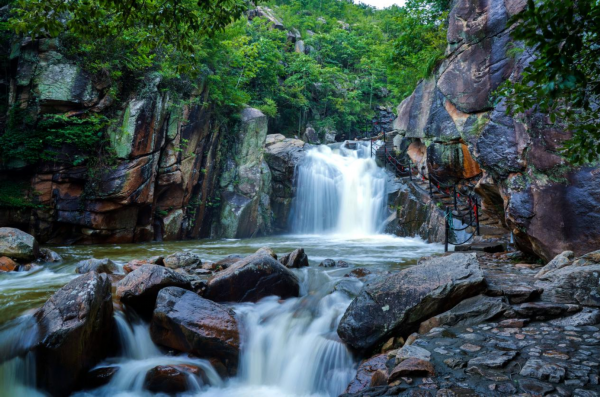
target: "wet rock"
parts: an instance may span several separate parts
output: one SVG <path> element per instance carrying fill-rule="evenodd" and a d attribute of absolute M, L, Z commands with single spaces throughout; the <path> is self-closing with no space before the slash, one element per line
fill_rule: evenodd
<path fill-rule="evenodd" d="M 517 352 L 513 351 L 496 351 L 488 353 L 479 355 L 468 362 L 468 367 L 475 366 L 482 366 L 490 368 L 499 368 L 503 367 L 517 355 Z"/>
<path fill-rule="evenodd" d="M 245 257 L 241 255 L 230 255 L 216 262 L 215 265 L 216 269 L 220 269 L 223 270 L 238 262 Z"/>
<path fill-rule="evenodd" d="M 535 278 L 539 278 L 547 273 L 564 267 L 569 265 L 572 261 L 574 257 L 574 253 L 571 251 L 565 251 L 555 257 L 535 275 Z"/>
<path fill-rule="evenodd" d="M 93 389 L 98 388 L 105 385 L 109 383 L 114 375 L 119 371 L 120 367 L 100 367 L 92 370 L 87 374 L 83 383 L 86 390 L 87 389 Z"/>
<path fill-rule="evenodd" d="M 329 268 L 334 267 L 336 266 L 336 262 L 332 259 L 326 259 L 320 263 L 319 266 L 320 267 L 324 267 Z"/>
<path fill-rule="evenodd" d="M 436 393 L 436 397 L 477 397 L 480 395 L 474 391 L 470 389 L 456 386 L 445 389 L 441 389 Z"/>
<path fill-rule="evenodd" d="M 429 361 L 423 360 L 416 358 L 408 358 L 400 363 L 394 368 L 390 374 L 388 381 L 393 382 L 401 377 L 405 376 L 416 377 L 435 376 L 435 370 L 433 366 Z"/>
<path fill-rule="evenodd" d="M 536 396 L 543 396 L 551 392 L 555 389 L 552 385 L 547 383 L 538 381 L 531 379 L 521 379 L 518 384 L 520 389 L 524 392 Z"/>
<path fill-rule="evenodd" d="M 240 341 L 238 328 L 233 311 L 216 303 L 203 298 L 192 292 L 176 287 L 168 287 L 161 290 L 158 296 L 151 324 L 151 337 L 155 343 L 183 352 L 188 352 L 203 358 L 218 358 L 232 374 L 237 368 Z"/>
<path fill-rule="evenodd" d="M 31 261 L 36 259 L 40 255 L 38 241 L 32 236 L 18 229 L 7 227 L 0 227 L 0 256 L 6 256 L 14 260 L 21 261 Z"/>
<path fill-rule="evenodd" d="M 53 263 L 62 261 L 63 259 L 59 254 L 49 249 L 45 248 L 40 248 L 39 253 L 40 251 L 40 260 L 41 258 L 43 262 L 49 263 Z"/>
<path fill-rule="evenodd" d="M 526 363 L 520 372 L 520 376 L 535 378 L 541 380 L 547 380 L 553 383 L 559 383 L 563 381 L 566 373 L 565 368 L 558 365 L 534 358 L 530 358 Z"/>
<path fill-rule="evenodd" d="M 149 265 L 147 264 L 155 265 L 164 266 L 164 258 L 161 256 L 155 256 L 148 259 L 140 260 L 133 260 L 124 265 L 123 269 L 125 273 L 130 273 L 138 269 L 144 265 Z"/>
<path fill-rule="evenodd" d="M 575 313 L 581 310 L 581 306 L 575 305 L 554 303 L 540 302 L 529 302 L 513 306 L 512 309 L 518 316 L 531 317 L 558 317 L 563 316 L 569 313 Z"/>
<path fill-rule="evenodd" d="M 206 384 L 206 376 L 200 368 L 189 365 L 175 365 L 173 366 L 156 366 L 147 372 L 144 382 L 144 389 L 154 393 L 164 393 L 168 394 L 181 393 L 188 391 L 189 387 L 188 377 L 192 376 L 200 380 L 200 384 Z"/>
<path fill-rule="evenodd" d="M 82 260 L 76 264 L 76 273 L 80 274 L 84 274 L 93 271 L 99 273 L 113 274 L 118 268 L 114 262 L 106 258 L 100 259 L 90 258 L 92 259 Z"/>
<path fill-rule="evenodd" d="M 419 359 L 421 360 L 430 361 L 431 357 L 431 353 L 427 350 L 423 348 L 413 345 L 406 345 L 399 349 L 396 355 L 397 362 L 401 362 L 408 359 L 413 358 Z"/>
<path fill-rule="evenodd" d="M 68 395 L 88 371 L 111 352 L 112 343 L 113 311 L 110 282 L 107 275 L 89 272 L 73 280 L 54 294 L 35 315 L 40 328 L 41 342 L 36 349 L 37 381 L 39 386 L 53 395 Z"/>
<path fill-rule="evenodd" d="M 509 380 L 509 377 L 505 374 L 501 372 L 489 369 L 483 366 L 469 366 L 466 371 L 469 374 L 476 374 L 481 376 L 491 381 L 496 382 L 504 382 Z"/>
<path fill-rule="evenodd" d="M 277 295 L 283 299 L 299 296 L 299 283 L 297 278 L 292 272 L 270 256 L 257 253 L 241 260 L 232 265 L 227 269 L 214 275 L 208 282 L 205 297 L 216 302 L 255 302 L 267 296 Z"/>
<path fill-rule="evenodd" d="M 157 297 L 161 289 L 168 287 L 179 287 L 188 290 L 192 288 L 190 281 L 187 277 L 171 269 L 162 266 L 154 265 L 144 265 L 130 273 L 122 280 L 118 283 L 116 293 L 117 297 L 125 304 L 131 307 L 141 314 L 149 317 L 154 308 Z"/>
<path fill-rule="evenodd" d="M 303 248 L 299 248 L 288 254 L 283 256 L 284 257 L 279 258 L 279 262 L 288 268 L 298 268 L 305 267 L 309 266 L 308 258 L 305 253 Z"/>
<path fill-rule="evenodd" d="M 450 309 L 460 301 L 478 294 L 486 287 L 480 266 L 475 254 L 454 254 L 449 256 L 429 259 L 418 265 L 392 275 L 383 280 L 366 286 L 361 293 L 351 304 L 344 315 L 338 328 L 338 334 L 348 345 L 358 350 L 370 349 L 383 342 L 393 335 L 407 335 L 416 329 L 422 321 Z"/>
<path fill-rule="evenodd" d="M 600 310 L 593 309 L 589 308 L 584 308 L 582 311 L 572 316 L 567 317 L 551 321 L 551 324 L 559 326 L 578 326 L 593 325 L 600 324 Z"/>
<path fill-rule="evenodd" d="M 314 128 L 310 127 L 307 127 L 301 137 L 304 142 L 317 145 L 320 144 L 320 140 Z"/>
<path fill-rule="evenodd" d="M 386 354 L 380 354 L 364 361 L 360 364 L 354 379 L 348 386 L 344 392 L 351 394 L 361 392 L 370 386 L 372 379 L 376 372 L 381 371 L 385 372 L 387 375 L 387 370 L 386 363 L 388 359 Z"/>
<path fill-rule="evenodd" d="M 255 255 L 264 255 L 269 256 L 274 259 L 277 260 L 278 258 L 277 254 L 274 251 L 274 250 L 268 247 L 263 247 L 256 251 Z"/>
<path fill-rule="evenodd" d="M 445 360 L 444 361 L 444 362 L 448 367 L 452 369 L 456 369 L 465 368 L 467 364 L 467 362 L 463 360 L 456 358 L 450 358 Z"/>
<path fill-rule="evenodd" d="M 598 285 L 600 285 L 600 264 L 584 262 L 576 267 L 575 263 L 570 266 L 549 272 L 539 278 L 535 285 L 537 287 L 543 288 L 544 292 L 541 297 L 542 301 L 566 304 L 579 304 L 587 306 L 600 307 L 600 294 L 598 291 Z"/>
<path fill-rule="evenodd" d="M 362 282 L 356 279 L 343 279 L 335 283 L 334 291 L 339 291 L 344 293 L 351 297 L 356 297 L 360 292 L 363 286 Z"/>
<path fill-rule="evenodd" d="M 491 297 L 479 295 L 463 301 L 450 310 L 434 317 L 422 323 L 419 328 L 419 333 L 423 334 L 429 332 L 432 328 L 446 325 L 451 326 L 455 325 L 464 326 L 468 326 L 477 325 L 487 320 L 495 317 L 505 312 L 509 306 L 501 297 Z"/>
<path fill-rule="evenodd" d="M 178 252 L 165 257 L 163 261 L 165 266 L 171 269 L 176 269 L 184 267 L 195 266 L 201 266 L 202 262 L 199 256 L 195 254 L 188 252 Z"/>
<path fill-rule="evenodd" d="M 18 267 L 19 266 L 16 262 L 9 258 L 5 256 L 1 257 L 0 258 L 0 272 L 8 272 L 15 271 Z"/>
<path fill-rule="evenodd" d="M 351 265 L 349 263 L 342 260 L 338 260 L 336 263 L 336 267 L 343 268 L 347 268 Z"/>
<path fill-rule="evenodd" d="M 371 274 L 371 273 L 368 269 L 362 268 L 357 268 L 359 269 L 354 269 L 348 273 L 345 277 L 350 277 L 363 278 Z"/>
<path fill-rule="evenodd" d="M 377 370 L 373 375 L 370 382 L 369 387 L 387 386 L 388 382 L 388 376 L 387 371 L 381 370 Z"/>
<path fill-rule="evenodd" d="M 524 327 L 528 323 L 528 319 L 508 319 L 502 321 L 498 323 L 498 327 L 505 328 L 520 328 Z"/>

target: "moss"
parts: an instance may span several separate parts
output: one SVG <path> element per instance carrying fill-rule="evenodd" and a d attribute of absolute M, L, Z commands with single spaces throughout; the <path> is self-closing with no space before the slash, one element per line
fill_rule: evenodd
<path fill-rule="evenodd" d="M 40 208 L 42 206 L 32 201 L 28 194 L 30 188 L 28 184 L 24 182 L 0 181 L 0 208 L 11 208 L 15 209 L 36 208 Z"/>

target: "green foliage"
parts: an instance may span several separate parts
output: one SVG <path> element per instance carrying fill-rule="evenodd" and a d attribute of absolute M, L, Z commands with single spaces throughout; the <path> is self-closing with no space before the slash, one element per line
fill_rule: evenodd
<path fill-rule="evenodd" d="M 28 183 L 23 181 L 19 182 L 5 181 L 0 181 L 0 208 L 11 208 L 15 209 L 34 208 L 38 208 L 41 206 L 29 200 L 27 192 L 30 188 Z"/>
<path fill-rule="evenodd" d="M 69 161 L 76 165 L 83 163 L 98 147 L 103 138 L 103 133 L 108 123 L 108 118 L 94 113 L 81 115 L 80 117 L 71 117 L 59 115 L 46 115 L 39 121 L 26 110 L 15 106 L 10 111 L 6 129 L 0 137 L 0 156 L 4 164 L 13 161 L 21 161 L 31 165 L 41 160 L 54 161 Z M 67 146 L 73 148 L 73 152 L 65 150 Z"/>
<path fill-rule="evenodd" d="M 515 114 L 525 113 L 532 109 L 549 114 L 550 122 L 572 132 L 574 137 L 565 143 L 563 150 L 572 164 L 581 164 L 598 161 L 600 157 L 600 130 L 598 126 L 600 119 L 600 65 L 598 61 L 600 52 L 600 4 L 596 1 L 581 1 L 569 0 L 559 1 L 541 0 L 536 2 L 529 0 L 527 10 L 510 20 L 509 24 L 518 23 L 512 34 L 515 39 L 523 42 L 535 56 L 523 71 L 521 81 L 514 83 L 507 82 L 500 92 L 502 98 L 506 98 L 508 112 Z"/>

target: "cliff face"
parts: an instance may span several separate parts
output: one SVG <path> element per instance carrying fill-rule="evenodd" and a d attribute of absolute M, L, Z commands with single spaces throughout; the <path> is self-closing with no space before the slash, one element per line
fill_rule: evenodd
<path fill-rule="evenodd" d="M 2 172 L 3 178 L 12 183 L 29 183 L 29 199 L 36 204 L 35 208 L 26 210 L 0 209 L 0 224 L 20 227 L 32 233 L 42 242 L 113 243 L 136 242 L 158 239 L 171 240 L 209 235 L 211 218 L 208 211 L 215 192 L 221 130 L 212 126 L 210 106 L 192 105 L 205 102 L 206 91 L 200 90 L 192 94 L 186 105 L 177 105 L 160 86 L 160 76 L 147 76 L 143 89 L 132 93 L 115 106 L 108 92 L 110 88 L 101 77 L 90 75 L 61 54 L 55 40 L 24 41 L 14 52 L 12 59 L 14 70 L 10 80 L 10 106 L 19 108 L 33 118 L 39 119 L 48 114 L 77 115 L 85 111 L 104 115 L 113 104 L 105 154 L 97 156 L 96 163 L 76 164 L 77 149 L 70 144 L 57 149 L 55 158 L 33 164 L 17 161 L 9 162 Z"/>
<path fill-rule="evenodd" d="M 519 248 L 548 260 L 564 250 L 571 250 L 580 255 L 596 249 L 600 243 L 600 169 L 596 167 L 573 167 L 558 153 L 562 142 L 570 138 L 570 134 L 550 123 L 548 116 L 532 110 L 525 114 L 512 117 L 506 114 L 504 102 L 494 103 L 494 92 L 505 80 L 514 81 L 533 56 L 527 50 L 519 57 L 511 56 L 509 49 L 520 45 L 511 40 L 507 19 L 523 10 L 526 5 L 525 0 L 457 0 L 449 15 L 447 56 L 434 75 L 420 83 L 411 96 L 400 104 L 394 128 L 399 131 L 398 148 L 406 152 L 425 174 L 432 173 L 439 179 L 456 181 L 481 175 L 475 191 L 483 198 L 483 208 L 489 214 L 497 217 L 511 229 Z"/>

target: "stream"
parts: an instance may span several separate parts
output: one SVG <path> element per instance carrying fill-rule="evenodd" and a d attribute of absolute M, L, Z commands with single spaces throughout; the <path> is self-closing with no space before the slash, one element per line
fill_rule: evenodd
<path fill-rule="evenodd" d="M 248 255 L 265 246 L 271 247 L 279 256 L 302 246 L 309 257 L 310 267 L 293 270 L 301 282 L 300 297 L 281 301 L 276 297 L 268 297 L 259 302 L 228 305 L 235 311 L 240 328 L 241 340 L 240 362 L 237 377 L 222 379 L 208 361 L 183 355 L 173 355 L 152 342 L 148 326 L 133 313 L 114 311 L 121 349 L 119 356 L 109 358 L 97 367 L 116 366 L 120 368 L 108 384 L 99 388 L 78 392 L 76 396 L 140 396 L 153 395 L 143 388 L 147 371 L 158 365 L 190 365 L 201 369 L 204 376 L 188 376 L 188 396 L 338 396 L 355 375 L 358 362 L 337 336 L 337 326 L 346 309 L 364 284 L 360 279 L 345 276 L 355 268 L 364 267 L 374 275 L 412 265 L 420 257 L 440 253 L 443 247 L 436 244 L 427 244 L 417 238 L 401 238 L 381 233 L 381 227 L 387 213 L 385 172 L 368 157 L 366 145 L 359 145 L 358 150 L 322 146 L 311 150 L 298 170 L 298 195 L 294 202 L 291 223 L 296 234 L 248 239 L 224 239 L 120 245 L 51 247 L 65 259 L 61 262 L 25 272 L 0 274 L 0 363 L 0 379 L 4 396 L 44 396 L 35 387 L 35 357 L 32 353 L 15 357 L 16 352 L 28 347 L 36 341 L 37 331 L 31 314 L 56 291 L 75 277 L 75 263 L 91 257 L 112 259 L 120 268 L 130 260 L 187 251 L 199 254 L 203 261 L 216 261 L 230 254 Z M 327 258 L 349 262 L 349 268 L 324 268 L 317 265 Z"/>

